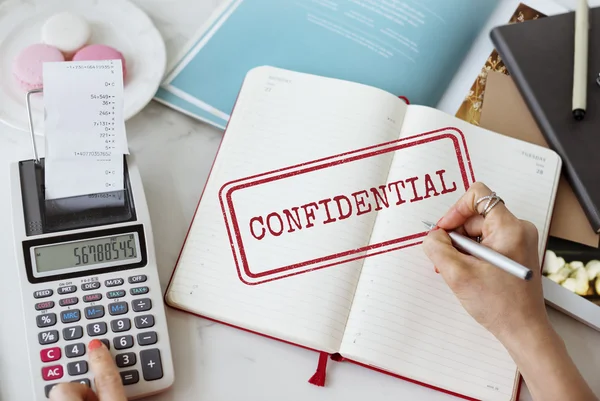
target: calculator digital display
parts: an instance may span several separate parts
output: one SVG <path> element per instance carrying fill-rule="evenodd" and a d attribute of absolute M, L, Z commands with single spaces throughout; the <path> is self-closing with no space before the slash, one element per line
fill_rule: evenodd
<path fill-rule="evenodd" d="M 137 261 L 139 258 L 139 242 L 137 239 L 137 233 L 128 233 L 124 234 L 71 242 L 48 245 L 34 248 L 35 267 L 38 273 L 46 273 L 65 269 L 82 268 L 95 265 L 107 265 L 111 266 L 128 261 Z"/>

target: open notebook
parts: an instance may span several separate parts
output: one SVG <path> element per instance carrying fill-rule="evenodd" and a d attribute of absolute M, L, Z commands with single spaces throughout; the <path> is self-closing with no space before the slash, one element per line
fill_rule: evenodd
<path fill-rule="evenodd" d="M 409 104 L 383 91 L 359 84 L 268 67 L 259 67 L 248 72 L 166 294 L 166 302 L 173 307 L 324 353 L 341 355 L 345 359 L 467 398 L 504 401 L 515 399 L 520 383 L 517 369 L 504 347 L 466 313 L 423 253 L 420 243 L 426 234 L 422 220 L 437 221 L 475 180 L 483 181 L 496 191 L 517 216 L 532 221 L 540 232 L 539 254 L 544 251 L 562 161 L 553 151 L 481 129 L 430 108 Z"/>

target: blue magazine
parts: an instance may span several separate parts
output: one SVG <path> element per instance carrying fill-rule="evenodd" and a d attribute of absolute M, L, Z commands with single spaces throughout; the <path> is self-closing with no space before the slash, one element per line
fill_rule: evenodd
<path fill-rule="evenodd" d="M 203 29 L 189 44 L 162 84 L 155 97 L 157 101 L 220 128 L 225 127 L 246 73 L 254 67 L 266 65 L 313 74 L 353 81 L 380 88 L 398 96 L 404 96 L 412 103 L 433 106 L 437 103 L 482 27 L 497 5 L 497 0 L 232 0 L 224 4 Z"/>

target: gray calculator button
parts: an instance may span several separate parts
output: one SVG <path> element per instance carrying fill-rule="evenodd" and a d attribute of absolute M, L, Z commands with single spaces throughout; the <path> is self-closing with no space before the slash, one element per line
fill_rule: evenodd
<path fill-rule="evenodd" d="M 87 303 L 92 302 L 97 302 L 101 300 L 102 298 L 102 294 L 100 293 L 95 293 L 97 294 L 92 294 L 86 295 L 83 297 L 83 301 Z"/>
<path fill-rule="evenodd" d="M 151 345 L 156 343 L 157 341 L 157 333 L 155 332 L 146 332 L 142 333 L 139 333 L 137 336 L 138 344 L 142 346 Z"/>
<path fill-rule="evenodd" d="M 77 309 L 72 309 L 74 310 L 62 310 L 60 314 L 62 323 L 71 323 L 79 321 L 81 318 L 81 311 Z"/>
<path fill-rule="evenodd" d="M 131 371 L 126 371 L 120 372 L 121 377 L 123 385 L 129 385 L 137 383 L 139 380 L 139 374 L 137 370 L 129 370 Z"/>
<path fill-rule="evenodd" d="M 73 380 L 72 382 L 74 383 L 78 383 L 83 384 L 89 387 L 91 387 L 91 383 L 89 379 L 81 379 L 77 380 Z"/>
<path fill-rule="evenodd" d="M 124 284 L 124 279 L 122 278 L 119 278 L 115 279 L 105 280 L 105 285 L 106 287 L 110 287 L 119 286 Z"/>
<path fill-rule="evenodd" d="M 78 303 L 79 299 L 76 297 L 71 297 L 69 298 L 60 299 L 59 301 L 59 305 L 64 307 L 65 306 L 70 306 L 75 305 Z"/>
<path fill-rule="evenodd" d="M 143 316 L 138 316 L 134 318 L 136 328 L 140 329 L 142 328 L 146 328 L 153 327 L 154 325 L 154 317 L 151 315 L 141 315 Z"/>
<path fill-rule="evenodd" d="M 85 355 L 86 351 L 86 347 L 84 343 L 78 343 L 76 344 L 72 344 L 65 346 L 65 354 L 67 358 L 72 358 L 81 356 Z"/>
<path fill-rule="evenodd" d="M 49 394 L 52 388 L 61 383 L 52 383 L 54 384 L 46 385 L 44 389 L 46 398 L 49 398 Z"/>
<path fill-rule="evenodd" d="M 136 354 L 133 352 L 128 353 L 120 354 L 116 355 L 116 363 L 119 368 L 121 368 L 135 365 L 137 361 Z"/>
<path fill-rule="evenodd" d="M 40 328 L 53 326 L 56 324 L 57 320 L 56 314 L 52 313 L 41 315 L 40 315 L 36 317 L 37 326 Z"/>
<path fill-rule="evenodd" d="M 51 331 L 47 331 L 39 333 L 38 336 L 39 344 L 41 345 L 45 345 L 55 343 L 59 340 L 59 334 L 57 330 L 49 330 Z"/>
<path fill-rule="evenodd" d="M 45 310 L 52 309 L 55 305 L 54 301 L 44 301 L 46 302 L 41 302 L 36 304 L 35 307 L 36 310 L 39 311 Z"/>
<path fill-rule="evenodd" d="M 34 292 L 34 298 L 36 298 L 36 299 L 49 297 L 53 295 L 53 290 L 49 289 L 44 289 L 46 290 L 39 290 Z"/>
<path fill-rule="evenodd" d="M 131 326 L 131 320 L 127 318 L 122 318 L 124 319 L 119 319 L 111 321 L 111 330 L 114 332 L 122 332 L 130 330 Z"/>
<path fill-rule="evenodd" d="M 92 282 L 88 283 L 85 283 L 81 285 L 81 289 L 84 291 L 87 291 L 96 289 L 100 288 L 101 285 L 100 282 Z"/>
<path fill-rule="evenodd" d="M 59 287 L 57 291 L 59 295 L 69 294 L 74 292 L 77 290 L 77 286 L 73 285 L 69 285 L 67 286 Z"/>
<path fill-rule="evenodd" d="M 76 362 L 72 362 L 68 364 L 67 365 L 67 370 L 69 375 L 74 376 L 84 374 L 88 372 L 88 365 L 86 361 L 78 361 Z"/>
<path fill-rule="evenodd" d="M 118 350 L 125 349 L 133 347 L 134 343 L 133 340 L 133 336 L 129 335 L 124 335 L 126 336 L 115 337 L 113 340 L 114 347 Z"/>
<path fill-rule="evenodd" d="M 124 314 L 128 312 L 128 306 L 127 302 L 116 302 L 108 305 L 109 314 L 113 316 L 116 315 L 120 315 Z"/>
<path fill-rule="evenodd" d="M 107 326 L 105 322 L 99 322 L 95 323 L 92 323 L 87 325 L 87 333 L 90 337 L 103 335 L 106 334 L 107 330 Z"/>
<path fill-rule="evenodd" d="M 108 291 L 106 294 L 108 299 L 120 298 L 124 297 L 126 294 L 125 290 L 115 290 L 111 291 Z"/>
<path fill-rule="evenodd" d="M 142 298 L 144 299 L 139 299 L 132 302 L 132 307 L 135 312 L 138 312 L 150 310 L 152 306 L 151 300 L 148 298 Z"/>
<path fill-rule="evenodd" d="M 140 352 L 140 361 L 142 369 L 143 376 L 146 381 L 149 381 L 161 379 L 163 376 L 162 363 L 159 349 L 152 349 L 144 350 Z"/>
<path fill-rule="evenodd" d="M 101 342 L 105 345 L 108 350 L 110 350 L 110 341 L 107 339 L 100 339 Z"/>
<path fill-rule="evenodd" d="M 101 318 L 105 315 L 104 307 L 100 305 L 87 307 L 86 306 L 84 316 L 88 319 L 94 319 Z"/>
<path fill-rule="evenodd" d="M 63 338 L 66 340 L 73 340 L 78 339 L 83 337 L 83 328 L 80 326 L 71 326 L 73 327 L 69 327 L 63 328 Z"/>
<path fill-rule="evenodd" d="M 147 276 L 143 275 L 135 275 L 137 276 L 132 276 L 128 278 L 128 282 L 131 284 L 140 283 L 144 282 L 147 280 Z"/>
<path fill-rule="evenodd" d="M 149 292 L 149 288 L 146 286 L 142 287 L 138 287 L 132 288 L 130 290 L 130 294 L 133 295 L 141 295 L 146 294 Z"/>

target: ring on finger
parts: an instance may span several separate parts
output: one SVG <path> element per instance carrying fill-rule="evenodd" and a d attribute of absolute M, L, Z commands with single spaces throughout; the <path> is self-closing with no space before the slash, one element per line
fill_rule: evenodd
<path fill-rule="evenodd" d="M 484 207 L 482 212 L 479 213 L 485 218 L 490 211 L 498 204 L 501 202 L 504 204 L 504 201 L 498 196 L 493 191 L 490 195 L 484 196 L 476 200 L 475 205 L 475 209 L 478 210 L 478 205 L 484 201 L 488 201 L 487 202 Z"/>

